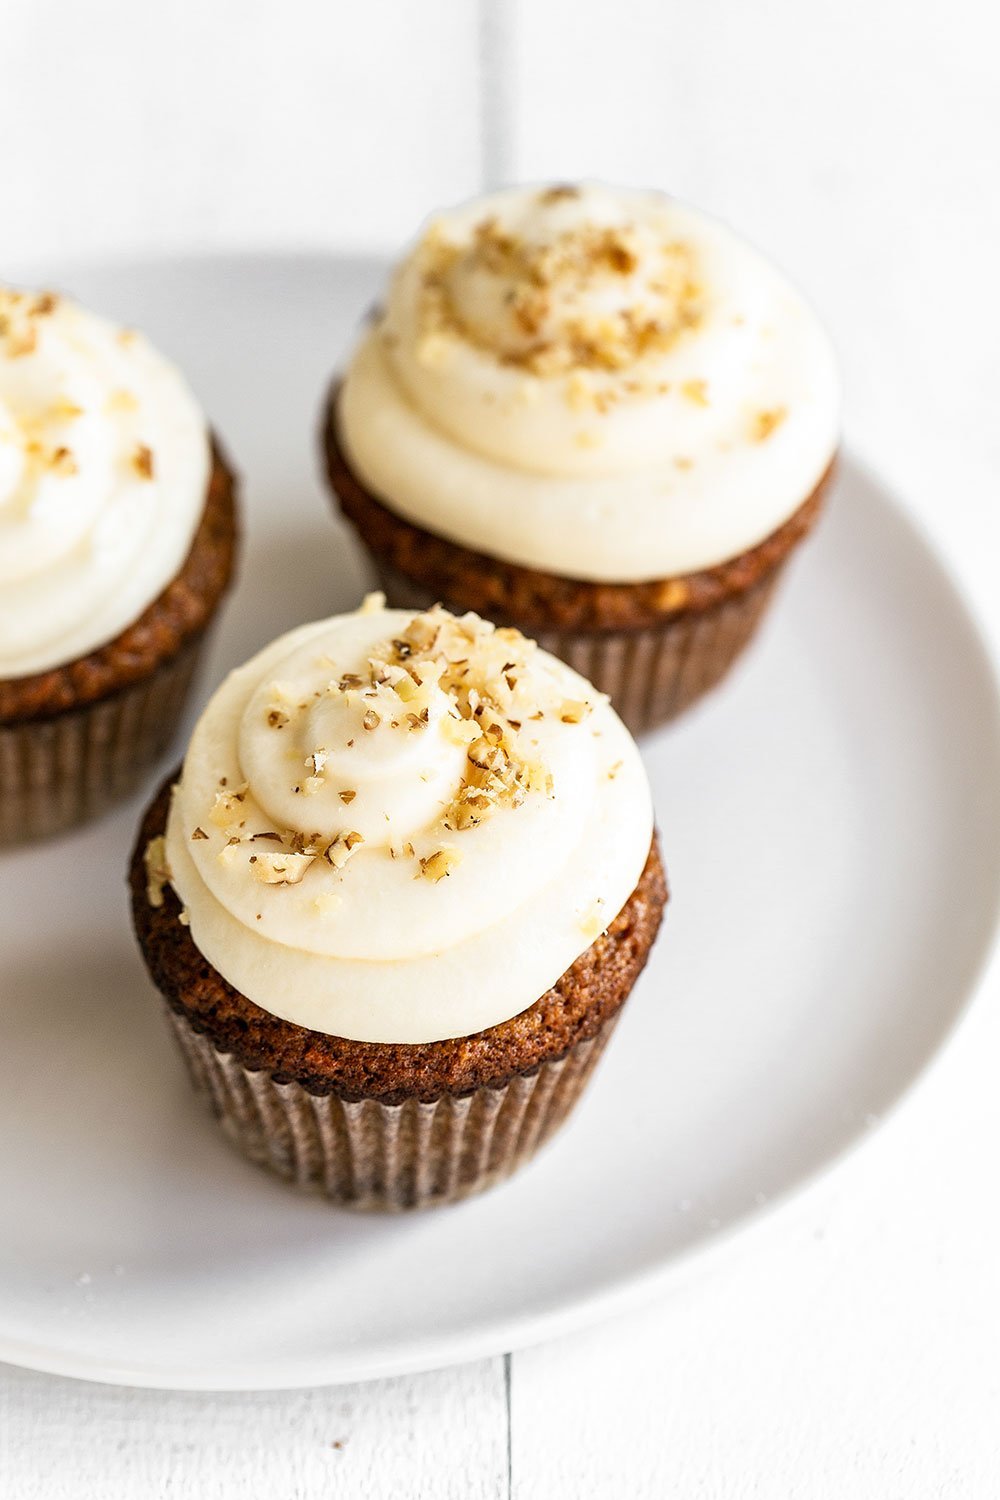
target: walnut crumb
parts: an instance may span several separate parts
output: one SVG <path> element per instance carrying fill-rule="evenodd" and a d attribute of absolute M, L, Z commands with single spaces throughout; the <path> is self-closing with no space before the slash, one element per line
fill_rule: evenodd
<path fill-rule="evenodd" d="M 263 883 L 275 885 L 300 883 L 314 859 L 314 855 L 302 853 L 273 852 L 250 855 L 250 863 L 256 878 Z"/>
<path fill-rule="evenodd" d="M 72 452 L 67 446 L 59 446 L 52 452 L 49 462 L 49 466 L 55 473 L 66 476 L 73 475 L 78 472 L 78 467 Z"/>
<path fill-rule="evenodd" d="M 451 872 L 461 861 L 461 856 L 455 848 L 441 848 L 432 855 L 419 859 L 420 873 L 423 877 L 436 883 L 442 879 L 450 876 Z"/>
<path fill-rule="evenodd" d="M 225 829 L 229 829 L 238 822 L 248 788 L 245 782 L 242 786 L 231 791 L 223 787 L 217 793 L 208 819 L 216 826 Z"/>
<path fill-rule="evenodd" d="M 580 931 L 589 942 L 593 942 L 606 930 L 607 924 L 604 913 L 604 898 L 597 898 L 580 922 Z"/>
<path fill-rule="evenodd" d="M 541 191 L 538 196 L 539 203 L 547 206 L 561 201 L 572 200 L 580 197 L 580 189 L 572 184 L 556 184 Z"/>
<path fill-rule="evenodd" d="M 695 404 L 705 408 L 709 403 L 707 380 L 701 379 L 692 379 L 683 382 L 680 389 L 684 397 Z"/>
<path fill-rule="evenodd" d="M 358 831 L 351 831 L 337 836 L 324 852 L 324 857 L 331 866 L 337 869 L 343 868 L 351 857 L 358 846 L 364 842 L 363 836 Z"/>
<path fill-rule="evenodd" d="M 144 861 L 146 876 L 146 892 L 149 905 L 156 910 L 164 905 L 163 890 L 172 877 L 166 857 L 166 842 L 164 836 L 157 836 L 150 840 L 144 852 Z"/>
<path fill-rule="evenodd" d="M 37 330 L 29 324 L 15 330 L 4 327 L 0 332 L 6 332 L 6 342 L 4 351 L 9 358 L 19 358 L 33 353 L 37 346 Z"/>
<path fill-rule="evenodd" d="M 751 435 L 754 442 L 764 442 L 784 420 L 787 415 L 787 410 L 783 406 L 767 410 L 762 410 L 756 413 L 751 426 Z"/>
<path fill-rule="evenodd" d="M 136 444 L 132 457 L 132 465 L 138 475 L 143 479 L 150 480 L 154 477 L 154 457 L 151 449 L 146 444 Z"/>
<path fill-rule="evenodd" d="M 119 412 L 128 412 L 136 410 L 139 404 L 137 399 L 133 393 L 125 389 L 118 389 L 109 395 L 105 404 L 105 410 L 110 413 Z"/>

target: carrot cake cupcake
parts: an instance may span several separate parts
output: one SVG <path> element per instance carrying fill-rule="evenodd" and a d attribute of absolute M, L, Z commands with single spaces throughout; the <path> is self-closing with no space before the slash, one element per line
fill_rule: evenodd
<path fill-rule="evenodd" d="M 230 1138 L 253 1160 L 348 1207 L 396 1210 L 454 1201 L 509 1175 L 559 1126 L 575 1103 L 649 954 L 666 898 L 647 780 L 634 743 L 609 704 L 576 674 L 510 629 L 495 629 L 474 615 L 386 610 L 377 595 L 360 612 L 305 626 L 278 640 L 225 680 L 196 726 L 177 785 L 163 787 L 145 817 L 130 867 L 133 913 L 139 943 L 193 1076 Z"/>
<path fill-rule="evenodd" d="M 633 731 L 674 716 L 720 679 L 753 634 L 784 564 L 817 518 L 838 441 L 839 395 L 834 357 L 823 329 L 805 301 L 757 251 L 709 216 L 662 194 L 587 185 L 507 190 L 437 216 L 398 267 L 381 308 L 330 393 L 324 425 L 327 470 L 341 507 L 369 549 L 391 603 L 425 606 L 433 598 L 518 626 L 610 694 Z"/>
<path fill-rule="evenodd" d="M 79 823 L 131 792 L 168 743 L 178 720 L 202 641 L 229 581 L 235 541 L 234 480 L 193 397 L 177 370 L 136 333 L 118 328 L 62 297 L 0 288 L 0 845 L 36 840 Z"/>

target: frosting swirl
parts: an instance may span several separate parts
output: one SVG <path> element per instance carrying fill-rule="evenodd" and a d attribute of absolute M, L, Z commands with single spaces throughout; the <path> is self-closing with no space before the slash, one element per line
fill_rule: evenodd
<path fill-rule="evenodd" d="M 512 630 L 497 630 L 472 615 L 457 619 L 439 608 L 424 615 L 382 609 L 379 600 L 360 612 L 301 628 L 278 640 L 226 679 L 196 726 L 171 806 L 165 845 L 166 863 L 198 948 L 222 975 L 262 1008 L 299 1025 L 360 1041 L 417 1043 L 473 1033 L 517 1014 L 544 993 L 621 910 L 641 875 L 653 829 L 648 785 L 634 743 L 610 707 L 576 674 Z"/>
<path fill-rule="evenodd" d="M 382 316 L 362 339 L 347 372 L 339 406 L 340 436 L 354 469 L 391 509 L 443 536 L 509 561 L 595 581 L 642 581 L 714 565 L 754 545 L 787 520 L 818 483 L 836 447 L 840 398 L 833 356 L 824 332 L 806 303 L 757 252 L 711 218 L 663 195 L 588 186 L 508 190 L 437 217 L 393 277 Z"/>
<path fill-rule="evenodd" d="M 210 470 L 210 447 L 204 419 L 178 372 L 139 335 L 117 328 L 63 298 L 0 288 L 0 677 L 22 677 L 70 662 L 107 642 L 136 619 L 181 568 L 203 511 Z"/>

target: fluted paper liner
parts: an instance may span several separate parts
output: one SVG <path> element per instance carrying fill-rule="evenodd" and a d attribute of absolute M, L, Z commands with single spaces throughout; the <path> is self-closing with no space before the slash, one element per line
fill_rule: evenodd
<path fill-rule="evenodd" d="M 457 1202 L 504 1179 L 524 1165 L 565 1120 L 580 1095 L 615 1025 L 616 1014 L 591 1038 L 576 1043 L 569 1052 L 497 1087 L 483 1087 L 462 1096 L 443 1094 L 429 1103 L 411 1098 L 400 1104 L 386 1104 L 374 1099 L 355 1101 L 310 1092 L 296 1082 L 278 1082 L 264 1071 L 250 1071 L 229 1055 L 221 1052 L 182 1015 L 166 1009 L 197 1092 L 205 1097 L 227 1135 L 243 1154 L 300 1187 L 323 1194 L 337 1204 L 351 1209 L 396 1212 Z"/>
<path fill-rule="evenodd" d="M 513 625 L 588 679 L 601 692 L 609 695 L 615 708 L 633 734 L 643 733 L 676 717 L 722 679 L 755 634 L 781 572 L 781 564 L 762 576 L 756 584 L 701 611 L 678 611 L 653 627 L 589 632 L 569 629 L 538 630 L 515 619 L 493 622 Z M 438 600 L 411 579 L 373 556 L 379 582 L 390 606 L 425 610 Z M 439 601 L 458 613 L 470 607 L 467 601 Z"/>
<path fill-rule="evenodd" d="M 204 636 L 200 635 L 150 675 L 92 703 L 42 718 L 0 726 L 0 847 L 35 841 L 83 823 L 132 793 L 166 749 L 178 727 L 184 703 L 197 665 Z"/>

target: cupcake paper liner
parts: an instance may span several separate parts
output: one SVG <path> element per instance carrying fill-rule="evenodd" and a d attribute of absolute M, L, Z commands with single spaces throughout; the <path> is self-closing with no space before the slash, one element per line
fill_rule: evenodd
<path fill-rule="evenodd" d="M 88 820 L 133 793 L 173 739 L 200 655 L 204 638 L 201 634 L 149 676 L 94 702 L 47 717 L 0 725 L 0 848 L 30 842 L 62 832 Z"/>
<path fill-rule="evenodd" d="M 576 1043 L 569 1052 L 495 1088 L 485 1086 L 463 1096 L 443 1094 L 429 1103 L 411 1097 L 401 1104 L 386 1104 L 373 1099 L 350 1101 L 333 1094 L 313 1094 L 296 1082 L 278 1082 L 265 1071 L 249 1071 L 230 1055 L 221 1053 L 181 1015 L 165 1007 L 197 1092 L 206 1098 L 227 1136 L 245 1156 L 301 1187 L 322 1194 L 338 1205 L 357 1210 L 397 1212 L 454 1203 L 501 1181 L 525 1164 L 568 1117 L 618 1020 L 615 1014 L 593 1037 Z"/>
<path fill-rule="evenodd" d="M 778 565 L 741 593 L 702 610 L 675 613 L 655 626 L 620 630 L 539 630 L 514 619 L 495 623 L 514 625 L 552 654 L 563 660 L 611 698 L 613 705 L 633 734 L 643 733 L 678 716 L 724 677 L 756 632 L 780 576 L 782 565 Z M 389 605 L 425 610 L 436 601 L 425 589 L 375 556 L 372 560 Z M 468 602 L 440 600 L 456 613 L 470 606 Z"/>

